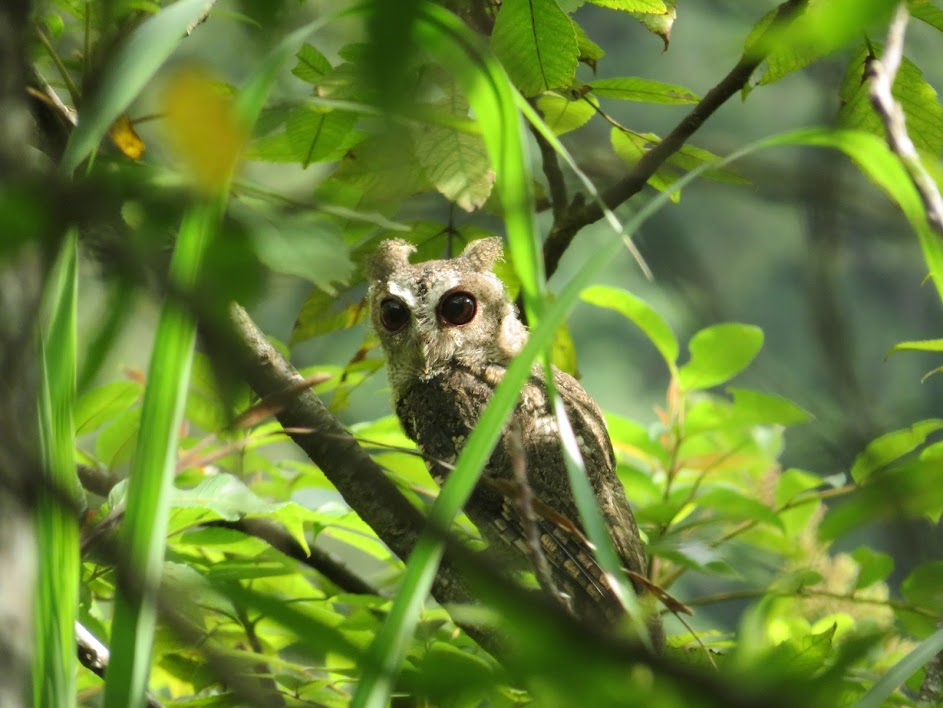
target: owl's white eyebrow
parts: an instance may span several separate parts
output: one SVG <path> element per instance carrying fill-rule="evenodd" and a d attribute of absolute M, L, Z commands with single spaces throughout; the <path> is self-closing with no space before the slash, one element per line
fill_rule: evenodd
<path fill-rule="evenodd" d="M 387 282 L 387 288 L 390 294 L 402 300 L 408 307 L 415 307 L 417 303 L 416 295 L 406 288 L 404 288 L 394 281 L 392 280 Z"/>

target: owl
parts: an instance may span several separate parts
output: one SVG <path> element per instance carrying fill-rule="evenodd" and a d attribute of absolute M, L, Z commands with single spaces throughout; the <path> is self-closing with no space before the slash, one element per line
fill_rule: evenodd
<path fill-rule="evenodd" d="M 527 342 L 527 331 L 492 267 L 503 255 L 501 239 L 487 238 L 471 242 L 457 258 L 413 264 L 408 259 L 416 247 L 400 239 L 382 242 L 369 266 L 371 320 L 385 352 L 395 410 L 406 435 L 418 445 L 437 484 L 441 485 L 510 363 Z M 537 363 L 523 389 L 517 405 L 464 511 L 490 544 L 528 562 L 544 563 L 558 598 L 575 616 L 601 624 L 616 621 L 623 611 L 581 530 L 577 508 L 569 483 L 555 417 L 548 402 L 544 370 Z M 573 377 L 554 368 L 552 377 L 573 428 L 597 502 L 604 515 L 613 542 L 640 595 L 645 593 L 646 558 L 636 523 L 617 475 L 612 447 L 600 409 Z M 533 497 L 531 518 L 526 519 L 520 499 L 520 464 Z M 661 627 L 655 612 L 648 620 L 653 640 L 661 644 Z M 541 554 L 531 541 L 538 538 Z"/>

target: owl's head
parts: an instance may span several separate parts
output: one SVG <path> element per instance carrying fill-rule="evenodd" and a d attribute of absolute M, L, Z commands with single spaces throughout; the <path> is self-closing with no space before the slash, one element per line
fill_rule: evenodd
<path fill-rule="evenodd" d="M 497 237 L 470 242 L 459 257 L 411 264 L 408 257 L 416 248 L 403 240 L 390 240 L 382 242 L 370 264 L 370 281 L 369 298 L 372 322 L 386 353 L 391 385 L 396 393 L 416 381 L 427 381 L 457 366 L 466 367 L 476 371 L 488 364 L 505 365 L 523 346 L 526 340 L 526 331 L 500 280 L 492 271 L 493 266 L 503 255 L 502 243 Z"/>

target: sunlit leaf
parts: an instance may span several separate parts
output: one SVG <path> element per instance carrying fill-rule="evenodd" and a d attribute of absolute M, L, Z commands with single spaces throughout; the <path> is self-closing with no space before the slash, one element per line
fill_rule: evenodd
<path fill-rule="evenodd" d="M 559 7 L 554 0 L 505 0 L 496 19 L 491 41 L 493 51 L 502 62 L 511 79 L 524 95 L 531 96 L 546 90 L 568 86 L 574 76 L 580 54 L 575 30 L 570 19 Z"/>
<path fill-rule="evenodd" d="M 855 587 L 859 589 L 867 587 L 877 582 L 884 581 L 894 568 L 894 560 L 890 555 L 876 551 L 866 546 L 862 546 L 853 551 L 852 556 L 859 565 L 858 575 Z"/>
<path fill-rule="evenodd" d="M 589 121 L 596 113 L 591 97 L 581 97 L 573 99 L 552 93 L 548 93 L 539 97 L 537 105 L 547 124 L 556 135 L 562 135 L 581 127 Z"/>
<path fill-rule="evenodd" d="M 761 349 L 763 342 L 763 331 L 754 326 L 734 323 L 710 326 L 695 334 L 689 342 L 690 360 L 680 368 L 679 374 L 682 387 L 689 390 L 709 388 L 724 383 L 748 366 Z"/>
<path fill-rule="evenodd" d="M 670 104 L 694 104 L 701 98 L 685 87 L 635 77 L 595 79 L 588 84 L 592 91 L 597 96 L 629 101 Z"/>
<path fill-rule="evenodd" d="M 916 423 L 909 428 L 888 433 L 870 442 L 863 451 L 857 456 L 851 469 L 851 476 L 858 483 L 865 481 L 869 476 L 914 450 L 925 442 L 928 435 L 943 428 L 943 420 L 937 419 L 931 419 Z"/>
<path fill-rule="evenodd" d="M 617 311 L 639 327 L 659 351 L 670 371 L 674 373 L 679 350 L 678 342 L 671 328 L 656 310 L 639 298 L 626 291 L 602 286 L 592 286 L 581 293 L 581 298 L 590 303 Z"/>

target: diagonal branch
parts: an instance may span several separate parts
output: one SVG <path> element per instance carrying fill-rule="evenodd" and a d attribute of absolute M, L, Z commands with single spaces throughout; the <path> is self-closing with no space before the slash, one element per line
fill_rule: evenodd
<path fill-rule="evenodd" d="M 905 115 L 902 106 L 892 95 L 892 88 L 903 57 L 904 40 L 909 14 L 906 3 L 901 2 L 888 31 L 883 59 L 872 58 L 868 63 L 868 75 L 870 99 L 886 130 L 888 146 L 898 156 L 917 190 L 926 210 L 928 223 L 938 234 L 943 235 L 943 199 L 934 179 L 925 168 L 907 131 Z"/>
<path fill-rule="evenodd" d="M 746 51 L 734 68 L 716 85 L 703 98 L 658 145 L 646 152 L 631 172 L 602 193 L 603 202 L 610 208 L 615 208 L 642 190 L 649 179 L 671 157 L 682 148 L 684 144 L 701 126 L 714 113 L 730 98 L 745 86 L 756 69 L 766 58 L 773 44 L 770 40 L 796 17 L 805 4 L 805 0 L 786 0 L 778 8 L 772 20 L 763 34 L 752 46 L 756 49 Z M 578 231 L 603 217 L 603 213 L 599 204 L 591 202 L 575 203 L 560 218 L 555 220 L 544 246 L 544 258 L 547 277 L 554 273 L 563 255 Z"/>

